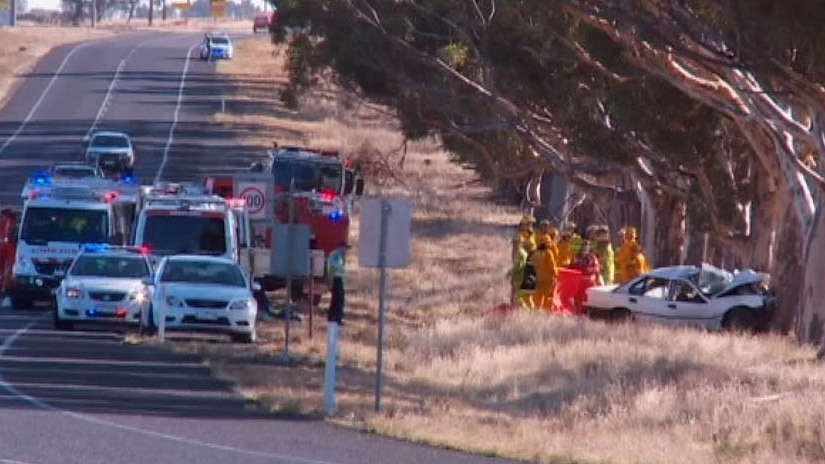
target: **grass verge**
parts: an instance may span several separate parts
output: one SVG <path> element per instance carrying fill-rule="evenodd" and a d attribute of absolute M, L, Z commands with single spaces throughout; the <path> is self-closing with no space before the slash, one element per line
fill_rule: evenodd
<path fill-rule="evenodd" d="M 813 350 L 780 337 L 749 337 L 633 325 L 613 326 L 567 317 L 535 313 L 489 314 L 489 310 L 508 298 L 504 274 L 509 264 L 509 241 L 518 211 L 494 204 L 487 189 L 478 185 L 472 172 L 452 163 L 434 140 L 410 143 L 405 156 L 396 149 L 403 144 L 396 123 L 386 110 L 358 102 L 329 86 L 304 99 L 299 112 L 280 106 L 277 91 L 286 79 L 281 68 L 283 50 L 273 49 L 265 37 L 237 42 L 237 59 L 219 64 L 219 70 L 238 83 L 230 112 L 216 115 L 216 124 L 269 128 L 249 133 L 246 142 L 259 145 L 262 152 L 275 138 L 281 143 L 303 143 L 333 148 L 371 160 L 371 192 L 410 198 L 414 203 L 413 265 L 390 273 L 391 296 L 387 324 L 384 411 L 372 413 L 376 350 L 377 274 L 358 267 L 355 252 L 349 261 L 348 313 L 343 333 L 334 422 L 423 443 L 483 453 L 546 462 L 687 463 L 809 463 L 825 461 L 824 375 Z M 325 347 L 322 318 L 318 316 L 314 338 L 308 338 L 306 322 L 294 325 L 290 344 L 296 363 L 281 363 L 284 330 L 281 322 L 261 323 L 261 342 L 250 347 L 198 342 L 173 343 L 175 349 L 202 353 L 218 375 L 234 380 L 247 395 L 278 411 L 317 416 L 322 404 L 323 358 Z M 350 240 L 357 241 L 357 219 Z"/>

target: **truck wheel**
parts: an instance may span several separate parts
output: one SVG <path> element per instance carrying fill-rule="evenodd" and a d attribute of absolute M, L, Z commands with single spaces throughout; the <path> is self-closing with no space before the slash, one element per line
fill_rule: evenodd
<path fill-rule="evenodd" d="M 12 294 L 11 299 L 13 309 L 31 309 L 33 303 L 33 299 L 30 296 L 22 294 Z"/>

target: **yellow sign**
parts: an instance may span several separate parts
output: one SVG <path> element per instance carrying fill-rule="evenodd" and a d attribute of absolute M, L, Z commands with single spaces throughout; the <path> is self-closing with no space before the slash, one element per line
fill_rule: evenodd
<path fill-rule="evenodd" d="M 191 3 L 187 2 L 172 2 L 171 4 L 172 8 L 178 9 L 181 10 L 188 10 L 192 9 L 192 7 Z"/>
<path fill-rule="evenodd" d="M 11 0 L 0 0 L 0 10 L 10 10 L 11 8 Z"/>
<path fill-rule="evenodd" d="M 213 17 L 222 17 L 226 16 L 226 0 L 210 0 L 210 15 Z"/>

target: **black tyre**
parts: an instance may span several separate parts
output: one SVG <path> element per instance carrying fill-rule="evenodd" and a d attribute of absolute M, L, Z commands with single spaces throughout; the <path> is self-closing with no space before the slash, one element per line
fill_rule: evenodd
<path fill-rule="evenodd" d="M 247 344 L 251 344 L 255 343 L 256 339 L 256 332 L 254 331 L 250 333 L 231 334 L 231 339 L 233 343 Z"/>
<path fill-rule="evenodd" d="M 65 320 L 60 318 L 56 307 L 53 313 L 54 317 L 54 329 L 61 331 L 70 331 L 74 329 L 74 322 Z"/>
<path fill-rule="evenodd" d="M 12 294 L 11 299 L 12 307 L 15 309 L 31 309 L 33 302 L 33 298 L 27 295 L 23 294 Z"/>
<path fill-rule="evenodd" d="M 725 316 L 723 322 L 723 328 L 732 332 L 753 332 L 756 327 L 756 318 L 753 310 L 742 307 L 737 307 L 728 311 Z"/>
<path fill-rule="evenodd" d="M 611 322 L 620 323 L 628 323 L 634 320 L 632 313 L 628 309 L 622 308 L 617 308 L 612 311 L 610 318 Z"/>

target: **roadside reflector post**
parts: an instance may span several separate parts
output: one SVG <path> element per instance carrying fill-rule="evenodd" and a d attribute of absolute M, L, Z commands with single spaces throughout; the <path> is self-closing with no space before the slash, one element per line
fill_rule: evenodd
<path fill-rule="evenodd" d="M 387 286 L 387 269 L 408 267 L 410 260 L 410 245 L 412 210 L 411 201 L 403 199 L 366 198 L 362 200 L 360 217 L 358 258 L 360 266 L 378 268 L 380 273 L 378 319 L 377 363 L 375 385 L 375 411 L 380 413 L 383 381 L 384 333 Z"/>
<path fill-rule="evenodd" d="M 315 308 L 314 305 L 314 275 L 311 275 L 309 279 L 309 323 L 308 334 L 310 341 L 313 336 L 313 313 Z"/>
<path fill-rule="evenodd" d="M 328 348 L 325 366 L 324 383 L 324 392 L 323 396 L 324 410 L 327 415 L 332 415 L 335 410 L 335 382 L 339 332 L 339 326 L 337 322 L 330 322 L 327 324 L 328 342 Z"/>
<path fill-rule="evenodd" d="M 166 309 L 167 301 L 161 298 L 161 304 L 159 305 L 158 324 L 158 337 L 161 341 L 165 340 L 165 329 Z"/>

